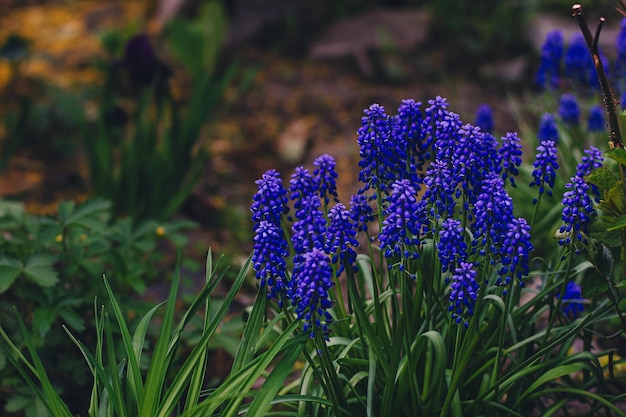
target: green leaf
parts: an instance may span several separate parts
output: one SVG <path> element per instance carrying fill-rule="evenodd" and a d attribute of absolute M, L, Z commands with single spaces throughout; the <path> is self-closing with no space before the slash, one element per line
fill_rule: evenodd
<path fill-rule="evenodd" d="M 613 160 L 617 162 L 622 165 L 626 165 L 626 150 L 621 148 L 613 148 L 604 152 L 604 156 Z"/>
<path fill-rule="evenodd" d="M 80 316 L 74 311 L 69 309 L 61 309 L 58 314 L 61 318 L 72 328 L 78 331 L 83 331 L 85 327 L 84 319 Z"/>
<path fill-rule="evenodd" d="M 598 206 L 599 209 L 614 217 L 618 217 L 625 213 L 626 213 L 626 196 L 624 196 L 623 184 L 622 181 L 618 181 L 615 185 L 606 192 L 605 193 L 605 199 Z"/>
<path fill-rule="evenodd" d="M 608 231 L 612 231 L 624 228 L 626 227 L 626 214 L 624 214 L 616 219 L 606 230 Z"/>
<path fill-rule="evenodd" d="M 34 398 L 30 397 L 27 397 L 19 395 L 10 396 L 5 405 L 5 410 L 10 413 L 19 412 L 17 411 L 23 410 L 34 402 Z"/>
<path fill-rule="evenodd" d="M 57 317 L 57 312 L 52 308 L 48 306 L 41 306 L 36 308 L 33 314 L 33 326 L 35 330 L 39 336 L 44 337 L 47 333 Z"/>
<path fill-rule="evenodd" d="M 107 200 L 99 198 L 96 198 L 88 201 L 81 205 L 66 216 L 63 224 L 66 226 L 77 225 L 89 228 L 101 229 L 105 227 L 109 217 L 109 210 L 111 207 L 111 202 Z"/>
<path fill-rule="evenodd" d="M 10 288 L 13 283 L 20 274 L 22 269 L 19 260 L 12 258 L 5 258 L 0 259 L 0 294 L 4 292 Z"/>
<path fill-rule="evenodd" d="M 618 181 L 618 179 L 613 172 L 608 169 L 602 167 L 594 170 L 587 176 L 585 178 L 586 181 L 597 186 L 602 190 L 606 190 L 612 188 Z"/>
<path fill-rule="evenodd" d="M 609 288 L 607 282 L 597 273 L 592 273 L 585 276 L 582 282 L 581 289 L 581 294 L 583 298 L 592 298 L 599 295 L 604 294 Z"/>
<path fill-rule="evenodd" d="M 54 270 L 53 265 L 57 260 L 56 256 L 45 254 L 34 254 L 27 259 L 24 266 L 23 273 L 30 278 L 42 286 L 52 286 L 58 282 L 58 273 Z"/>

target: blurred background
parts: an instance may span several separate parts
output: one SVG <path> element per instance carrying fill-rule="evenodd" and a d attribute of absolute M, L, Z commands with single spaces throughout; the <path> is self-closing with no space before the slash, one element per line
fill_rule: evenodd
<path fill-rule="evenodd" d="M 150 304 L 137 305 L 137 301 L 162 301 L 179 246 L 184 247 L 184 256 L 197 262 L 184 264 L 186 295 L 204 282 L 203 263 L 209 246 L 214 254 L 227 253 L 226 263 L 240 265 L 253 247 L 249 206 L 256 187 L 254 181 L 270 168 L 278 169 L 286 180 L 296 165 L 311 167 L 313 159 L 326 152 L 337 160 L 339 198 L 345 203 L 358 188 L 359 159 L 356 135 L 364 109 L 378 102 L 392 115 L 405 97 L 424 102 L 442 95 L 465 122 L 473 122 L 478 108 L 485 103 L 493 110 L 495 136 L 521 130 L 520 121 L 536 127 L 538 114 L 523 107 L 537 90 L 535 78 L 545 34 L 560 28 L 567 42 L 579 30 L 571 14 L 572 2 L 563 0 L 123 0 L 0 0 L 0 306 L 0 324 L 20 337 L 12 308 L 13 304 L 40 339 L 37 347 L 46 347 L 46 362 L 69 399 L 90 377 L 59 324 L 67 324 L 88 346 L 93 340 L 93 299 L 105 293 L 100 278 L 105 269 L 131 320 L 142 315 Z M 0 356 L 0 407 L 11 415 L 40 416 L 37 401 Z M 600 46 L 608 57 L 616 55 L 614 43 L 621 19 L 610 0 L 581 2 L 592 28 L 601 16 L 608 18 Z M 217 339 L 211 368 L 216 379 L 228 371 L 229 346 L 237 346 L 227 335 L 242 330 L 241 314 L 231 314 L 222 339 Z M 256 286 L 253 278 L 234 306 L 240 312 L 253 301 Z M 86 408 L 86 397 L 74 396 L 77 409 Z"/>
<path fill-rule="evenodd" d="M 247 210 L 255 179 L 265 170 L 273 167 L 285 172 L 326 152 L 335 155 L 346 192 L 356 186 L 358 148 L 354 137 L 363 109 L 376 102 L 384 105 L 391 114 L 404 97 L 425 101 L 439 95 L 449 98 L 453 110 L 470 122 L 480 103 L 492 105 L 498 133 L 517 129 L 506 103 L 509 97 L 532 88 L 540 46 L 546 32 L 558 26 L 577 30 L 570 13 L 571 2 L 563 0 L 536 1 L 376 0 L 218 0 L 71 1 L 4 0 L 0 2 L 0 170 L 0 195 L 23 200 L 29 212 L 53 212 L 59 199 L 82 199 L 97 193 L 113 200 L 119 212 L 136 216 L 159 217 L 182 213 L 212 231 L 212 244 L 248 241 Z M 163 207 L 163 199 L 142 196 L 154 187 L 186 188 L 176 203 L 159 214 L 158 209 L 124 201 L 130 196 Z M 141 130 L 146 142 L 183 141 L 186 147 L 177 154 L 170 150 L 164 161 L 140 145 L 124 148 Z M 124 167 L 119 158 L 156 159 L 151 167 L 172 163 L 179 178 L 168 185 L 147 167 Z M 613 1 L 583 3 L 591 16 L 609 15 L 609 27 L 618 27 Z M 137 187 L 125 186 L 134 176 L 156 177 L 153 182 L 138 179 Z M 166 129 L 172 138 L 162 137 Z"/>

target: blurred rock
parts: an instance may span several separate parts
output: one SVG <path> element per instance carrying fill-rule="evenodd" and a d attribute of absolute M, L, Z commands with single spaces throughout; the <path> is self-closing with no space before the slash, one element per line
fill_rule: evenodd
<path fill-rule="evenodd" d="M 289 123 L 282 133 L 279 136 L 276 142 L 276 150 L 282 162 L 290 164 L 297 164 L 303 161 L 310 146 L 311 136 L 311 130 L 314 125 L 314 119 L 310 117 L 299 118 Z"/>
<path fill-rule="evenodd" d="M 409 9 L 399 10 L 385 10 L 380 9 L 367 11 L 359 15 L 338 21 L 332 25 L 312 44 L 309 53 L 312 58 L 327 59 L 354 57 L 357 61 L 362 72 L 369 77 L 374 73 L 374 67 L 367 54 L 369 51 L 392 50 L 406 53 L 414 50 L 420 45 L 426 42 L 430 23 L 430 14 L 422 10 Z"/>

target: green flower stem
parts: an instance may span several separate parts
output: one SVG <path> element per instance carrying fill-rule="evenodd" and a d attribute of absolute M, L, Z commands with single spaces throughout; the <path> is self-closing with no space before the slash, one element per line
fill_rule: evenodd
<path fill-rule="evenodd" d="M 502 368 L 502 360 L 504 345 L 504 341 L 506 330 L 506 323 L 512 309 L 516 285 L 514 281 L 511 286 L 510 293 L 505 296 L 505 307 L 499 324 L 498 333 L 499 331 L 498 340 L 498 347 L 496 351 L 496 356 L 491 379 L 493 383 L 499 379 Z M 495 398 L 499 399 L 499 386 L 496 385 Z"/>
<path fill-rule="evenodd" d="M 543 343 L 546 344 L 549 338 L 551 330 L 554 324 L 554 321 L 560 310 L 561 304 L 573 265 L 573 257 L 572 255 L 574 251 L 574 239 L 570 239 L 570 242 L 568 254 L 568 258 L 564 275 L 563 284 L 562 282 L 558 297 L 556 306 L 554 308 L 555 310 L 550 315 L 548 323 L 544 337 Z"/>
<path fill-rule="evenodd" d="M 439 417 L 449 417 L 449 411 L 460 384 L 464 376 L 466 369 L 475 349 L 482 339 L 484 332 L 488 326 L 485 322 L 479 329 L 476 320 L 472 320 L 470 327 L 466 333 L 467 337 L 465 337 L 460 349 L 460 353 L 458 359 L 455 351 L 455 361 L 453 367 L 453 372 Z"/>

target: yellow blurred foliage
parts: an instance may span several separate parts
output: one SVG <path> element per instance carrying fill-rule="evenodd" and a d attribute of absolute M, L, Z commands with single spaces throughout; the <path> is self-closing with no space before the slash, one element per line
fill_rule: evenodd
<path fill-rule="evenodd" d="M 118 28 L 133 22 L 139 22 L 144 18 L 145 8 L 145 1 L 129 0 L 122 2 L 84 1 L 73 1 L 62 4 L 40 5 L 17 8 L 0 16 L 0 45 L 10 34 L 16 34 L 29 40 L 30 56 L 20 69 L 25 76 L 44 79 L 61 87 L 69 87 L 98 81 L 98 73 L 88 68 L 91 60 L 102 53 L 99 36 L 102 32 Z M 0 61 L 0 88 L 4 87 L 10 78 L 10 69 L 7 63 Z"/>

